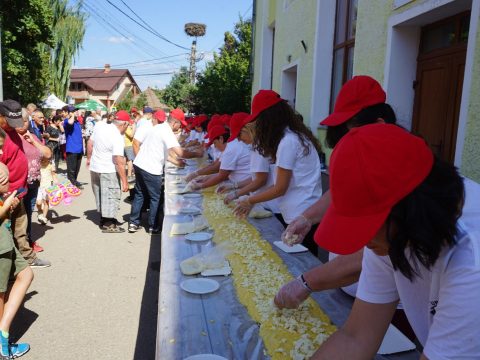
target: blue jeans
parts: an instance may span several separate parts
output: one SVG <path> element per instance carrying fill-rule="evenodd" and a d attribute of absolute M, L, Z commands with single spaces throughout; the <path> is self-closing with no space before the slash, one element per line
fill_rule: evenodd
<path fill-rule="evenodd" d="M 35 181 L 34 183 L 28 185 L 28 193 L 24 196 L 23 200 L 27 216 L 28 221 L 27 226 L 27 238 L 30 243 L 34 242 L 32 238 L 31 232 L 32 216 L 33 210 L 35 209 L 36 201 L 38 193 L 39 186 L 39 182 Z"/>
<path fill-rule="evenodd" d="M 150 228 L 157 229 L 158 226 L 157 221 L 160 204 L 162 188 L 162 175 L 154 175 L 145 171 L 134 165 L 136 180 L 134 191 L 134 197 L 133 199 L 129 222 L 135 225 L 140 225 L 142 206 L 147 195 L 150 198 L 149 207 L 150 208 L 148 220 L 148 224 Z"/>

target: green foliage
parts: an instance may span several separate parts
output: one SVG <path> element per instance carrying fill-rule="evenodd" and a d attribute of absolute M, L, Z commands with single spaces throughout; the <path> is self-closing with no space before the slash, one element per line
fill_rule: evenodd
<path fill-rule="evenodd" d="M 143 109 L 143 107 L 147 105 L 147 98 L 145 93 L 141 93 L 138 97 L 133 103 L 135 105 L 132 105 L 136 107 L 139 109 Z"/>
<path fill-rule="evenodd" d="M 49 78 L 49 54 L 44 50 L 46 46 L 53 46 L 53 39 L 51 25 L 53 16 L 52 11 L 45 0 L 0 0 L 0 24 L 2 40 L 2 53 L 4 97 L 19 100 L 23 105 L 32 102 L 36 103 L 45 95 Z"/>
<path fill-rule="evenodd" d="M 50 64 L 52 77 L 51 78 L 50 90 L 60 98 L 65 101 L 68 88 L 72 64 L 73 59 L 80 49 L 82 44 L 85 31 L 86 14 L 81 11 L 82 1 L 78 1 L 75 6 L 68 6 L 68 0 L 48 0 L 49 4 L 53 11 L 53 17 L 52 26 L 54 38 L 54 45 L 51 49 Z"/>
<path fill-rule="evenodd" d="M 180 108 L 184 110 L 184 111 L 191 110 L 194 105 L 193 100 L 192 94 L 196 86 L 190 84 L 189 79 L 189 70 L 185 67 L 181 67 L 180 72 L 174 75 L 171 80 L 169 84 L 163 91 L 160 98 L 165 104 L 172 108 Z"/>
<path fill-rule="evenodd" d="M 131 91 L 122 99 L 122 100 L 116 103 L 117 110 L 123 110 L 130 111 L 130 110 L 133 106 L 133 95 Z"/>
<path fill-rule="evenodd" d="M 249 112 L 251 96 L 251 84 L 249 76 L 249 67 L 251 48 L 251 21 L 246 21 L 240 18 L 239 22 L 235 26 L 234 35 L 229 32 L 225 32 L 224 42 L 219 55 L 214 54 L 214 60 L 208 63 L 204 71 L 198 75 L 198 79 L 194 95 L 194 99 L 196 106 L 196 112 L 215 113 L 231 113 L 243 111 Z"/>

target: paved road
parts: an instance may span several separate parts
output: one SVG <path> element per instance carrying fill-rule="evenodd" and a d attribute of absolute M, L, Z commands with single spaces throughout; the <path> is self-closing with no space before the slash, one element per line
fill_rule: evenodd
<path fill-rule="evenodd" d="M 12 336 L 30 344 L 32 349 L 23 359 L 73 360 L 84 359 L 134 359 L 143 360 L 154 359 L 155 348 L 160 250 L 160 236 L 151 237 L 143 230 L 135 234 L 103 234 L 98 227 L 98 216 L 95 211 L 93 195 L 89 183 L 80 197 L 74 200 L 70 206 L 60 205 L 52 209 L 57 213 L 50 215 L 51 223 L 46 226 L 37 225 L 34 213 L 34 233 L 41 236 L 39 243 L 46 249 L 39 256 L 52 261 L 52 268 L 34 269 L 35 279 L 27 294 L 24 306 L 17 315 L 11 330 Z M 128 219 L 130 206 L 122 201 L 118 219 Z M 87 170 L 83 163 L 79 181 L 90 183 Z"/>

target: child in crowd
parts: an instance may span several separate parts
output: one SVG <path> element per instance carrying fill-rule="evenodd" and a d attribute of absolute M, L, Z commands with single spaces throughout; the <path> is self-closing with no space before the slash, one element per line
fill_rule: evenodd
<path fill-rule="evenodd" d="M 9 174 L 7 166 L 0 162 L 0 196 L 1 194 L 0 207 L 0 357 L 3 359 L 11 359 L 19 357 L 29 351 L 30 347 L 27 343 L 9 344 L 9 332 L 11 324 L 16 314 L 33 279 L 33 273 L 27 262 L 21 255 L 14 245 L 12 233 L 10 227 L 11 223 L 9 217 L 12 210 L 18 205 L 20 201 L 17 196 L 17 191 L 7 194 L 9 186 L 8 178 Z M 11 278 L 15 281 L 14 282 L 7 297 L 8 285 Z M 3 147 L 4 139 L 0 136 Z"/>
<path fill-rule="evenodd" d="M 41 171 L 40 169 L 41 177 L 40 184 L 37 198 L 36 203 L 38 214 L 37 218 L 39 223 L 45 225 L 47 224 L 48 220 L 49 202 L 48 198 L 47 189 L 55 183 L 57 182 L 56 176 L 54 170 L 52 163 L 49 159 L 43 158 L 41 164 Z"/>

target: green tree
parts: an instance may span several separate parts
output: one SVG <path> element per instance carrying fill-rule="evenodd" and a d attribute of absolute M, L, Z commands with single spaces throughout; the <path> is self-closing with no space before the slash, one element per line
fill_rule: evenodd
<path fill-rule="evenodd" d="M 0 24 L 2 40 L 2 52 L 4 97 L 18 100 L 23 104 L 30 102 L 37 102 L 45 95 L 49 78 L 49 53 L 43 49 L 47 46 L 53 46 L 53 39 L 51 27 L 52 19 L 52 11 L 46 0 L 0 0 Z"/>
<path fill-rule="evenodd" d="M 163 91 L 161 95 L 161 101 L 172 108 L 176 108 L 179 107 L 185 111 L 190 110 L 191 112 L 193 105 L 193 96 L 192 94 L 196 86 L 190 84 L 189 77 L 189 72 L 187 67 L 181 67 L 179 73 L 175 74 L 172 78 L 170 82 Z"/>
<path fill-rule="evenodd" d="M 73 6 L 68 6 L 68 0 L 49 0 L 49 5 L 53 12 L 52 27 L 54 38 L 54 45 L 51 49 L 50 62 L 51 79 L 50 88 L 51 92 L 55 93 L 60 99 L 65 100 L 70 80 L 70 76 L 73 59 L 80 49 L 84 38 L 85 30 L 86 14 L 80 10 L 84 1 L 79 1 Z"/>
<path fill-rule="evenodd" d="M 130 111 L 130 110 L 133 106 L 133 95 L 131 91 L 123 98 L 123 99 L 116 104 L 117 110 L 123 110 Z"/>
<path fill-rule="evenodd" d="M 220 50 L 220 54 L 214 54 L 214 60 L 208 63 L 204 71 L 198 75 L 198 79 L 194 96 L 196 107 L 196 112 L 215 113 L 232 113 L 242 111 L 248 112 L 250 108 L 251 92 L 251 82 L 249 76 L 249 68 L 251 49 L 251 21 L 240 18 L 238 23 L 235 26 L 234 33 L 226 32 L 224 39 L 224 44 Z"/>
<path fill-rule="evenodd" d="M 147 99 L 146 94 L 142 92 L 135 100 L 134 102 L 134 106 L 138 108 L 136 109 L 143 109 L 143 107 L 147 105 Z"/>

